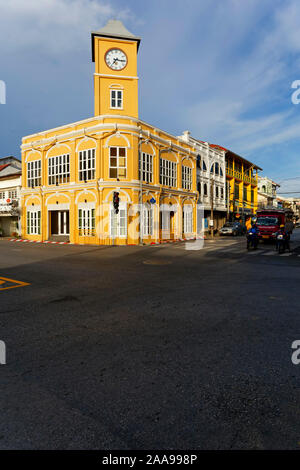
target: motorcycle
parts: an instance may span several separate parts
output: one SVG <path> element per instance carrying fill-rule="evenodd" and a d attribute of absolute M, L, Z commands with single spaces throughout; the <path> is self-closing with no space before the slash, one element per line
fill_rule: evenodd
<path fill-rule="evenodd" d="M 276 248 L 279 254 L 283 254 L 285 252 L 286 246 L 286 241 L 284 236 L 281 232 L 281 234 L 278 234 L 276 238 Z"/>
<path fill-rule="evenodd" d="M 251 246 L 255 250 L 257 249 L 259 241 L 258 236 L 258 235 L 252 232 L 249 232 L 247 235 L 247 250 L 249 250 Z"/>

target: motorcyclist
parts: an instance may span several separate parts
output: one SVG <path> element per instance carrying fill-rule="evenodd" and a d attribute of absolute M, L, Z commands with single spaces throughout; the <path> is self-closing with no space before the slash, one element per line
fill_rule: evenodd
<path fill-rule="evenodd" d="M 289 252 L 290 250 L 290 242 L 289 244 L 290 237 L 288 232 L 286 231 L 285 226 L 286 225 L 282 224 L 281 223 L 280 228 L 276 235 L 276 248 L 278 251 L 279 245 L 279 243 L 278 236 L 282 234 L 285 245 L 286 249 L 288 249 Z"/>
<path fill-rule="evenodd" d="M 257 248 L 258 242 L 258 238 L 259 230 L 255 220 L 253 221 L 250 229 L 248 230 L 247 235 L 247 248 L 249 248 L 250 242 L 250 240 L 253 240 L 254 244 L 254 248 Z"/>
<path fill-rule="evenodd" d="M 252 222 L 251 228 L 249 229 L 247 233 L 250 234 L 248 233 L 253 233 L 253 234 L 258 236 L 259 230 L 257 225 L 256 222 Z"/>

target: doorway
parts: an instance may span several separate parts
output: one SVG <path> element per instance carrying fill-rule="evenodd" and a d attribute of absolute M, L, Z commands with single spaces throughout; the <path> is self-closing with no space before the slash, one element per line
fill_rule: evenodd
<path fill-rule="evenodd" d="M 69 211 L 50 211 L 50 235 L 59 236 L 68 236 L 69 234 Z"/>

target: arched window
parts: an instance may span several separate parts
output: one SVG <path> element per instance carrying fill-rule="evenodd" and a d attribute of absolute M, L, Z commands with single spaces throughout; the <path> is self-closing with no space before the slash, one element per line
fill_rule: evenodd
<path fill-rule="evenodd" d="M 219 167 L 220 175 L 222 178 L 223 176 L 223 171 L 221 166 Z"/>
<path fill-rule="evenodd" d="M 208 184 L 204 183 L 204 189 L 203 187 L 204 191 L 202 192 L 204 192 L 204 196 L 207 196 L 207 185 Z"/>
<path fill-rule="evenodd" d="M 197 168 L 201 169 L 201 156 L 199 155 L 197 155 Z"/>
<path fill-rule="evenodd" d="M 201 184 L 199 181 L 197 184 L 197 189 L 200 195 L 201 195 Z"/>
<path fill-rule="evenodd" d="M 219 175 L 219 165 L 217 161 L 215 164 L 215 174 L 218 175 Z"/>
<path fill-rule="evenodd" d="M 214 173 L 214 163 L 211 167 L 210 172 L 213 173 Z"/>
<path fill-rule="evenodd" d="M 266 193 L 264 192 L 266 192 L 266 187 L 264 184 L 262 187 L 262 192 Z"/>
<path fill-rule="evenodd" d="M 205 161 L 203 159 L 202 164 L 202 169 L 203 171 L 207 171 L 207 169 Z"/>

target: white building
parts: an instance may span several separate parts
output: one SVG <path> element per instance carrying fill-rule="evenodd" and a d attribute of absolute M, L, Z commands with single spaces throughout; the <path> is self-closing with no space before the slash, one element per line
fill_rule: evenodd
<path fill-rule="evenodd" d="M 204 206 L 205 229 L 209 229 L 209 222 L 211 219 L 211 210 L 213 210 L 214 229 L 218 229 L 224 224 L 226 217 L 226 178 L 225 151 L 213 147 L 207 142 L 201 141 L 192 137 L 189 131 L 184 131 L 179 138 L 193 145 L 198 154 L 197 163 L 197 189 L 199 193 L 199 203 Z"/>
<path fill-rule="evenodd" d="M 8 157 L 0 158 L 0 236 L 17 236 L 21 234 L 20 220 L 21 222 L 20 203 L 21 179 L 22 170 L 21 163 L 22 162 L 14 157 L 10 156 Z"/>
<path fill-rule="evenodd" d="M 277 207 L 277 195 L 276 190 L 281 186 L 277 183 L 276 183 L 271 179 L 265 176 L 258 176 L 258 209 L 266 208 Z"/>

